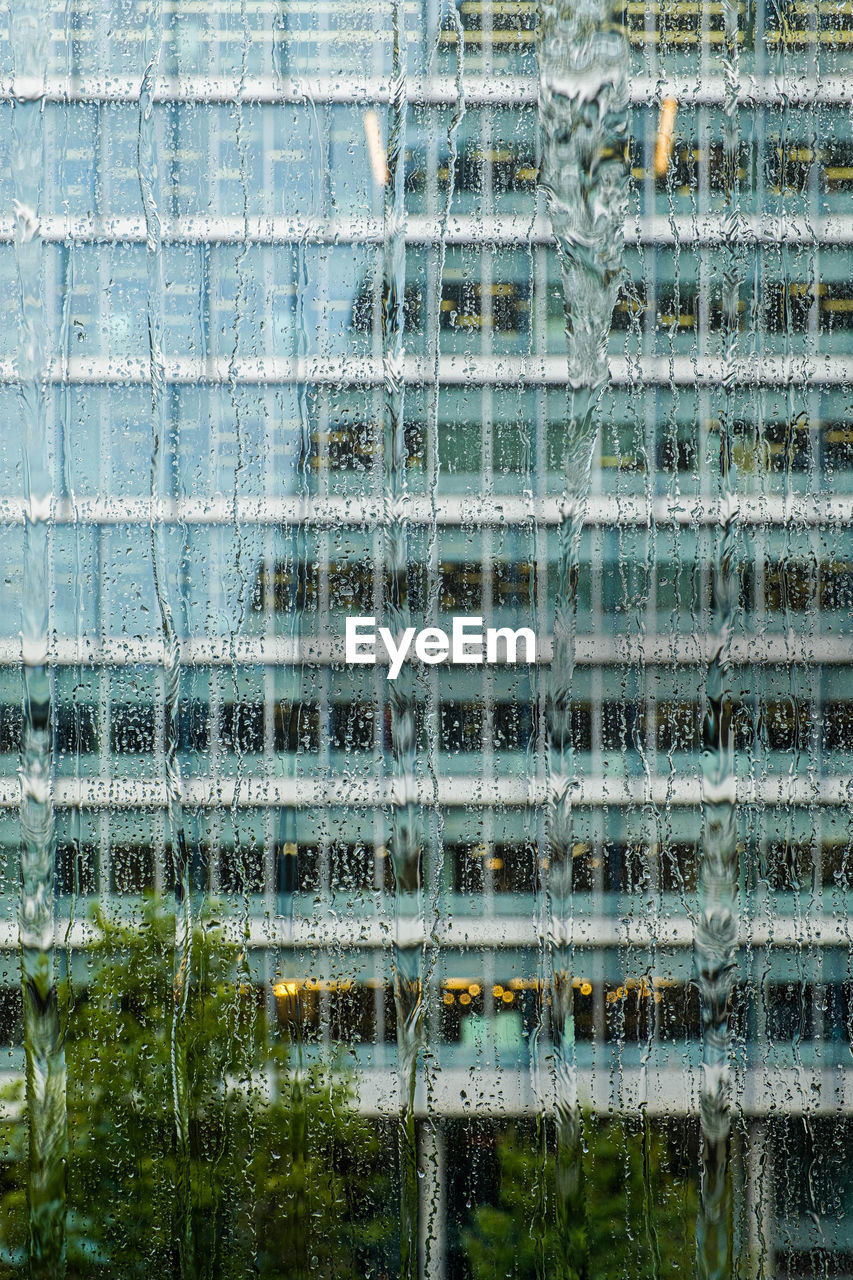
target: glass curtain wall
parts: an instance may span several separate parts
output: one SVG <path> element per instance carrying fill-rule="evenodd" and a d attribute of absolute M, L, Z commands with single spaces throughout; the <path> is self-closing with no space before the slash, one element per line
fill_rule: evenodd
<path fill-rule="evenodd" d="M 557 1280 L 851 1276 L 851 786 L 853 782 L 853 274 L 852 8 L 830 0 L 181 0 L 9 0 L 0 11 L 0 282 L 0 464 L 0 1277 L 238 1276 Z M 345 648 L 347 622 L 369 619 L 395 637 L 468 619 L 516 634 L 454 657 L 435 635 L 394 670 L 381 641 L 373 665 Z"/>

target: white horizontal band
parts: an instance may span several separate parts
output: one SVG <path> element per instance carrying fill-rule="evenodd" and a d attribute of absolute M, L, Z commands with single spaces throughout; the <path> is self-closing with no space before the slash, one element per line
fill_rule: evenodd
<path fill-rule="evenodd" d="M 761 354 L 734 359 L 730 367 L 717 356 L 643 356 L 634 360 L 619 356 L 609 357 L 609 383 L 639 391 L 643 386 L 694 387 L 720 392 L 724 382 L 733 386 L 759 388 L 798 386 L 849 387 L 853 382 L 853 355 L 783 355 Z M 382 358 L 341 356 L 292 358 L 271 355 L 249 358 L 212 357 L 206 360 L 167 356 L 164 361 L 164 378 L 169 385 L 252 386 L 312 385 L 336 388 L 384 385 L 384 368 Z M 439 359 L 439 384 L 459 387 L 488 386 L 518 388 L 569 385 L 567 358 L 563 356 L 446 354 Z M 51 383 L 64 384 L 126 386 L 149 384 L 150 376 L 149 360 L 138 357 L 104 357 L 92 356 L 52 362 L 46 376 Z M 403 376 L 408 385 L 434 385 L 434 363 L 431 357 L 409 356 L 403 360 Z M 19 376 L 14 359 L 0 360 L 0 384 L 18 385 Z"/>
<path fill-rule="evenodd" d="M 627 1045 L 619 1047 L 619 1072 L 612 1070 L 616 1044 L 597 1045 L 595 1067 L 582 1062 L 578 1077 L 578 1101 L 583 1109 L 610 1118 L 617 1115 L 664 1117 L 699 1115 L 700 1044 L 696 1041 L 683 1048 L 679 1066 L 658 1064 L 653 1047 L 641 1069 L 627 1064 Z M 477 1060 L 476 1068 L 443 1066 L 430 1074 L 428 1094 L 423 1076 L 419 1076 L 412 1110 L 417 1121 L 428 1120 L 431 1134 L 437 1121 L 484 1116 L 499 1118 L 550 1115 L 554 1112 L 553 1075 L 549 1072 L 537 1073 L 538 1090 L 525 1053 L 524 1063 L 492 1069 Z M 845 1116 L 853 1112 L 853 1069 L 832 1065 L 816 1067 L 800 1062 L 796 1066 L 766 1065 L 733 1069 L 736 1085 L 731 1107 L 745 1120 L 782 1116 Z M 398 1117 L 400 1071 L 395 1067 L 371 1067 L 349 1064 L 354 1089 L 350 1106 L 366 1117 Z M 7 1070 L 0 1074 L 0 1089 L 22 1086 L 24 1073 Z M 0 1102 L 0 1118 L 23 1115 L 23 1104 L 16 1100 Z M 263 1074 L 256 1071 L 252 1079 L 254 1089 L 262 1085 Z M 692 1064 L 684 1060 L 690 1053 L 697 1060 Z M 678 1042 L 669 1042 L 669 1051 L 678 1047 Z"/>
<path fill-rule="evenodd" d="M 184 667 L 200 667 L 325 665 L 344 662 L 344 637 L 308 636 L 298 638 L 249 636 L 187 639 L 181 643 L 181 662 Z M 575 664 L 586 667 L 667 666 L 675 663 L 683 667 L 706 666 L 720 641 L 712 635 L 646 635 L 642 637 L 580 634 L 575 641 Z M 731 637 L 727 647 L 727 658 L 733 666 L 780 665 L 811 666 L 843 666 L 853 664 L 853 646 L 848 637 L 786 633 Z M 55 636 L 50 643 L 48 661 L 51 665 L 120 668 L 131 666 L 161 666 L 165 655 L 159 639 L 123 638 L 96 642 Z M 22 660 L 20 639 L 0 639 L 0 667 L 17 668 Z M 546 666 L 551 660 L 552 640 L 546 636 L 539 641 L 539 663 Z M 383 654 L 377 659 L 380 667 L 387 661 Z"/>
<path fill-rule="evenodd" d="M 396 802 L 398 785 L 394 778 L 355 779 L 337 774 L 294 778 L 247 776 L 237 781 L 232 777 L 195 777 L 184 780 L 183 801 L 190 808 L 212 809 L 229 808 L 236 804 L 245 808 L 386 808 Z M 658 806 L 698 808 L 703 798 L 699 777 L 588 777 L 578 780 L 573 792 L 576 806 L 632 808 L 651 803 Z M 54 804 L 59 808 L 114 809 L 118 810 L 163 809 L 167 804 L 166 780 L 155 778 L 59 778 L 53 781 Z M 746 777 L 737 779 L 737 803 L 763 806 L 828 807 L 849 806 L 853 795 L 853 777 L 841 775 L 813 779 L 785 774 L 757 779 Z M 510 806 L 517 808 L 547 804 L 548 791 L 544 783 L 532 777 L 487 779 L 475 774 L 439 779 L 438 805 L 445 808 Z M 431 779 L 415 779 L 405 799 L 430 808 L 436 803 Z M 17 777 L 0 778 L 0 809 L 17 809 L 20 802 L 20 785 Z"/>
<path fill-rule="evenodd" d="M 367 107 L 389 103 L 391 94 L 388 82 L 380 78 L 318 77 L 278 80 L 271 76 L 181 77 L 159 79 L 152 90 L 155 102 L 227 105 L 240 101 L 246 104 L 347 104 Z M 142 70 L 137 78 L 123 75 L 93 77 L 4 78 L 0 84 L 0 100 L 32 99 L 43 95 L 50 102 L 99 102 L 138 105 Z M 828 105 L 851 106 L 850 78 L 842 75 L 813 78 L 797 75 L 770 77 L 740 76 L 736 91 L 739 105 L 751 109 L 758 107 Z M 665 98 L 675 98 L 681 106 L 724 107 L 728 95 L 723 76 L 658 78 L 637 76 L 630 78 L 629 93 L 632 106 L 656 106 Z M 463 91 L 467 106 L 523 107 L 537 104 L 539 83 L 530 76 L 482 76 L 464 76 Z M 423 79 L 413 77 L 407 81 L 407 99 L 411 105 L 450 106 L 458 101 L 457 85 L 451 77 Z"/>
<path fill-rule="evenodd" d="M 716 247 L 727 241 L 746 247 L 751 245 L 842 246 L 853 244 L 853 218 L 844 214 L 814 217 L 741 215 L 734 236 L 727 232 L 722 217 L 714 215 L 681 215 L 628 218 L 623 229 L 627 245 Z M 333 219 L 274 215 L 241 216 L 208 214 L 162 219 L 162 240 L 169 244 L 248 244 L 262 246 L 287 244 L 350 245 L 381 245 L 384 240 L 384 226 L 381 218 L 359 217 Z M 518 247 L 551 245 L 554 236 L 548 218 L 530 213 L 510 213 L 490 216 L 451 214 L 445 229 L 441 218 L 410 213 L 406 221 L 406 242 L 411 245 L 437 244 L 443 240 L 448 245 Z M 146 229 L 142 215 L 103 216 L 45 215 L 39 221 L 39 232 L 45 243 L 79 244 L 146 243 Z M 0 218 L 0 243 L 12 243 L 16 229 L 13 218 Z"/>
<path fill-rule="evenodd" d="M 274 948 L 321 950 L 336 946 L 359 951 L 387 948 L 389 934 L 387 922 L 375 916 L 308 917 L 295 914 L 270 918 L 250 917 L 248 938 L 245 934 L 242 914 L 236 920 L 223 919 L 223 930 L 236 934 L 234 941 L 245 941 L 252 949 Z M 402 918 L 395 924 L 395 934 L 400 946 L 418 947 L 434 943 L 443 948 L 497 949 L 532 948 L 555 940 L 533 914 L 493 916 L 438 919 L 428 931 L 420 917 Z M 591 914 L 585 906 L 572 918 L 572 943 L 587 949 L 609 949 L 657 947 L 692 948 L 695 927 L 687 915 L 625 916 Z M 797 947 L 803 940 L 803 922 L 795 913 L 790 915 L 757 900 L 752 900 L 749 916 L 738 919 L 737 946 Z M 808 938 L 815 946 L 850 946 L 852 932 L 844 916 L 837 914 L 816 915 L 809 925 Z M 63 936 L 71 950 L 86 950 L 99 936 L 98 927 L 84 919 L 63 928 Z M 18 931 L 16 922 L 0 922 L 0 951 L 18 949 Z M 584 904 L 595 896 L 578 893 L 575 901 Z"/>
<path fill-rule="evenodd" d="M 104 526 L 166 524 L 184 524 L 194 526 L 256 526 L 378 529 L 384 524 L 381 503 L 369 491 L 351 495 L 238 498 L 212 497 L 152 501 L 148 497 L 80 498 L 74 503 L 57 499 L 44 517 L 57 525 Z M 404 512 L 407 523 L 420 526 L 457 527 L 557 527 L 562 521 L 561 498 L 450 495 L 437 497 L 434 516 L 429 497 L 416 495 L 406 498 Z M 718 499 L 699 496 L 659 497 L 650 502 L 640 495 L 596 495 L 585 500 L 584 523 L 587 527 L 619 528 L 673 525 L 688 528 L 715 526 L 721 522 L 721 504 Z M 738 525 L 753 527 L 816 527 L 853 525 L 853 493 L 831 497 L 792 493 L 787 497 L 778 494 L 738 497 L 736 517 Z M 23 525 L 26 507 L 23 497 L 0 499 L 0 525 Z"/>

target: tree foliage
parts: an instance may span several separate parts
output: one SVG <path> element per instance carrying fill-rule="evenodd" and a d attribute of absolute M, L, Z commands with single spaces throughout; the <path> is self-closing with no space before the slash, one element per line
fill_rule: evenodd
<path fill-rule="evenodd" d="M 198 1278 L 286 1280 L 381 1276 L 387 1271 L 389 1189 L 379 1132 L 356 1112 L 346 1075 L 317 1064 L 300 1066 L 295 1048 L 270 1034 L 262 1004 L 239 952 L 210 921 L 194 934 L 188 1002 L 178 1027 L 186 1070 L 189 1124 L 187 1160 L 177 1144 L 173 1095 L 174 917 L 152 899 L 141 922 L 129 923 L 97 914 L 89 984 L 77 992 L 69 1010 L 67 1047 L 70 1155 L 68 1175 L 68 1270 L 69 1278 L 178 1276 L 179 1205 L 185 1204 Z M 0 1275 L 18 1274 L 26 1265 L 25 1161 L 27 1148 L 26 1119 L 22 1114 L 8 1126 L 2 1194 L 3 1234 Z"/>
<path fill-rule="evenodd" d="M 632 1280 L 655 1280 L 690 1273 L 696 1217 L 696 1186 L 689 1179 L 676 1176 L 665 1138 L 646 1124 L 632 1129 L 615 1121 L 598 1122 L 588 1117 L 585 1123 L 585 1149 L 583 1157 L 582 1214 L 570 1227 L 569 1249 L 559 1247 L 555 1201 L 557 1174 L 555 1153 L 533 1135 L 514 1125 L 497 1138 L 497 1190 L 492 1202 L 475 1208 L 470 1228 L 462 1234 L 473 1280 Z M 566 1253 L 575 1260 L 566 1266 Z"/>

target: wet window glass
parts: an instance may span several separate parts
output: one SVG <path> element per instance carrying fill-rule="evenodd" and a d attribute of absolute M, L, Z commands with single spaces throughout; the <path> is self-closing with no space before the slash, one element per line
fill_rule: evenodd
<path fill-rule="evenodd" d="M 853 1188 L 847 1156 L 853 1113 L 853 825 L 853 220 L 852 7 L 834 0 L 192 0 L 9 0 L 0 11 L 0 417 L 0 1277 L 133 1277 L 589 1280 L 695 1274 L 702 1280 L 844 1277 L 853 1269 Z"/>

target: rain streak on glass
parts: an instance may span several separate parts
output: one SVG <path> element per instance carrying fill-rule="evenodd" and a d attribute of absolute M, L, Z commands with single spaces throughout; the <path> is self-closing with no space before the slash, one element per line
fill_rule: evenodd
<path fill-rule="evenodd" d="M 315 1 L 10 0 L 0 13 L 0 275 L 9 305 L 0 341 L 0 886 L 0 1276 L 357 1277 L 453 1280 L 841 1278 L 851 1270 L 851 781 L 853 777 L 853 374 L 851 12 L 834 0 L 319 0 Z"/>

